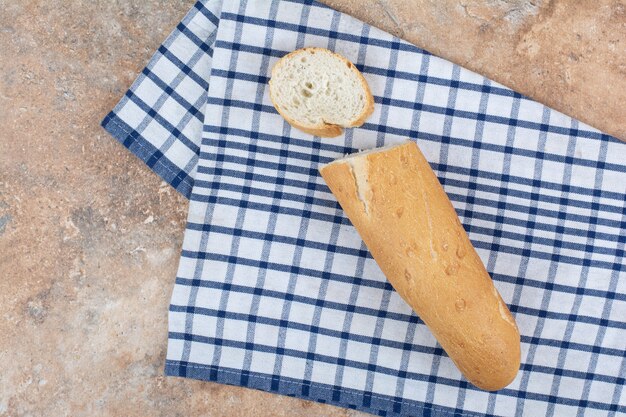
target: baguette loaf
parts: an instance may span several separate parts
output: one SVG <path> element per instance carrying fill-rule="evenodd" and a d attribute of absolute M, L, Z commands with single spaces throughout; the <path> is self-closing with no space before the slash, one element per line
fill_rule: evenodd
<path fill-rule="evenodd" d="M 290 53 L 279 60 L 273 68 L 269 85 L 270 97 L 276 109 L 293 127 L 316 136 L 327 137 L 334 137 L 342 134 L 342 127 L 360 127 L 373 111 L 374 101 L 366 81 L 356 67 L 349 61 L 340 55 L 323 48 L 303 48 Z"/>
<path fill-rule="evenodd" d="M 462 226 L 452 205 L 428 163 L 414 142 L 408 141 L 398 145 L 352 155 L 323 166 L 320 171 L 324 179 L 364 241 L 383 272 L 402 298 L 411 306 L 428 327 L 465 377 L 476 386 L 485 390 L 497 390 L 506 386 L 516 377 L 520 364 L 520 334 L 513 318 L 498 292 Z"/>

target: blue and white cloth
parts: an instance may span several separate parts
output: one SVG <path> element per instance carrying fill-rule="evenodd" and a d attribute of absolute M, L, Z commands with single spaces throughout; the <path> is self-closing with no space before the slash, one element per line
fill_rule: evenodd
<path fill-rule="evenodd" d="M 626 241 L 626 145 L 590 127 L 353 18 L 311 1 L 235 1 L 199 0 L 158 51 L 131 88 L 102 124 L 106 129 L 191 202 L 183 249 L 170 308 L 166 374 L 244 386 L 388 416 L 513 416 L 612 416 L 626 413 L 626 266 L 624 260 Z M 482 392 L 466 382 L 425 326 L 392 289 L 318 174 L 319 166 L 349 152 L 401 141 L 408 137 L 415 139 L 437 174 L 496 285 L 515 316 L 522 336 L 522 368 L 513 383 L 497 393 Z M 273 108 L 266 87 L 272 66 L 284 54 L 304 46 L 324 46 L 349 58 L 364 74 L 376 99 L 375 112 L 362 128 L 349 129 L 338 139 L 319 139 L 291 128 Z"/>

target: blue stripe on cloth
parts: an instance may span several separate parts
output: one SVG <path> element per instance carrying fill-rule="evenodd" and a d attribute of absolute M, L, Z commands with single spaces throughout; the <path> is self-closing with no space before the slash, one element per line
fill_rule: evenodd
<path fill-rule="evenodd" d="M 407 415 L 439 417 L 454 417 L 458 416 L 452 408 L 406 401 L 399 402 L 386 397 L 342 387 L 342 400 L 333 400 L 332 395 L 334 387 L 329 384 L 311 383 L 305 391 L 301 380 L 287 377 L 272 378 L 265 374 L 222 367 L 207 366 L 191 363 L 185 363 L 168 360 L 165 367 L 165 374 L 171 376 L 183 376 L 191 378 L 217 382 L 229 385 L 242 386 L 294 397 L 305 398 L 322 403 L 363 411 L 382 416 Z M 463 416 L 474 417 L 492 417 L 487 415 L 463 412 Z M 246 384 L 241 383 L 244 372 Z M 278 378 L 279 384 L 273 383 Z M 185 375 L 180 375 L 181 371 Z"/>
<path fill-rule="evenodd" d="M 237 313 L 229 312 L 227 316 L 234 320 L 251 321 L 257 323 L 313 332 L 317 334 L 333 336 L 339 339 L 356 341 L 368 344 L 375 343 L 379 346 L 385 346 L 403 350 L 442 355 L 440 348 L 397 341 L 374 336 L 366 336 L 325 328 L 319 325 L 307 324 L 258 316 L 251 313 Z M 315 305 L 319 303 L 317 298 L 296 295 L 289 293 L 283 293 L 230 284 L 226 286 L 212 285 L 203 286 L 209 288 L 234 290 L 239 292 L 266 296 L 295 303 Z M 563 348 L 571 348 L 586 352 L 611 356 L 621 357 L 623 352 L 618 349 L 596 348 L 595 346 L 575 343 L 571 343 L 558 340 L 537 337 L 535 338 L 524 338 L 524 342 L 531 342 L 539 345 Z M 582 371 L 564 370 L 558 367 L 552 367 L 527 364 L 524 368 L 550 374 L 557 373 L 561 375 L 580 378 L 586 377 L 605 382 L 613 382 L 615 378 L 611 376 L 599 374 L 589 371 Z M 356 314 L 373 315 L 378 316 L 380 310 L 348 304 L 325 302 L 323 307 Z M 219 317 L 223 311 L 208 308 L 171 305 L 169 311 Z M 390 313 L 379 316 L 388 319 L 400 320 L 418 324 L 424 324 L 416 315 Z M 528 316 L 537 316 L 549 318 L 555 318 L 550 312 L 544 311 L 528 312 Z M 191 284 L 180 279 L 177 283 L 184 285 Z M 186 336 L 171 336 L 180 339 L 186 339 Z M 511 305 L 513 309 L 520 312 L 515 305 Z M 573 324 L 577 321 L 569 317 Z M 366 365 L 371 362 L 363 362 L 362 366 Z"/>
<path fill-rule="evenodd" d="M 228 283 L 223 285 L 204 281 L 196 282 L 179 278 L 176 283 L 180 285 L 218 289 L 222 291 L 234 291 L 282 300 L 317 306 L 320 302 L 319 298 L 256 288 Z M 623 351 L 618 349 L 598 347 L 593 345 L 558 340 L 542 337 L 529 337 L 523 336 L 521 341 L 538 345 L 567 349 L 574 349 L 586 352 L 593 352 L 609 356 L 622 357 Z M 381 313 L 380 309 L 352 305 L 329 301 L 323 301 L 324 308 L 373 316 L 394 320 L 423 324 L 414 314 L 387 312 Z M 343 336 L 344 332 L 331 332 L 327 334 L 337 336 L 341 334 L 341 338 L 371 343 L 377 340 L 377 344 L 400 349 L 404 345 L 390 341 L 385 342 L 381 337 L 355 335 L 347 334 Z M 511 304 L 511 309 L 518 313 L 536 317 L 562 320 L 563 316 L 557 316 L 545 310 L 532 311 Z M 211 310 L 197 307 L 172 306 L 171 312 L 196 312 L 210 315 Z M 260 265 L 248 260 L 234 259 L 244 265 L 252 266 L 258 269 Z M 324 332 L 318 324 L 314 324 L 309 327 L 322 335 Z M 307 272 L 299 268 L 294 271 L 286 271 L 305 276 Z M 561 372 L 579 376 L 583 374 L 565 370 Z M 418 345 L 414 345 L 414 350 L 423 351 Z M 224 257 L 216 256 L 217 260 L 224 262 Z M 568 316 L 566 320 L 573 320 L 575 316 Z M 336 277 L 330 277 L 329 280 L 337 281 Z M 366 287 L 365 283 L 360 282 L 359 285 Z M 546 368 L 554 372 L 556 368 Z M 592 372 L 585 372 L 584 374 L 592 375 Z M 608 380 L 614 377 L 606 377 L 603 379 Z M 589 322 L 580 319 L 580 323 Z M 528 370 L 534 365 L 527 365 Z M 433 349 L 428 353 L 436 353 Z M 276 269 L 268 267 L 269 271 Z M 613 327 L 622 328 L 619 325 Z M 605 323 L 601 323 L 606 327 Z"/>
<path fill-rule="evenodd" d="M 225 375 L 220 376 L 208 370 L 217 370 L 218 374 L 225 369 L 234 376 L 237 381 L 241 381 L 242 370 L 211 366 L 186 362 L 167 360 L 165 370 L 166 374 L 172 376 L 184 376 L 203 380 L 227 383 Z M 390 415 L 396 415 L 394 409 L 394 399 L 384 396 L 380 396 L 367 392 L 359 391 L 351 394 L 363 396 L 357 409 L 372 413 L 372 409 L 378 408 L 373 404 L 378 401 L 380 411 L 384 411 Z M 207 337 L 192 335 L 174 335 L 170 333 L 170 337 L 177 338 L 191 339 L 205 343 L 211 343 L 246 350 L 250 349 L 263 352 L 273 352 L 274 347 L 254 345 L 243 342 L 228 340 L 217 340 Z M 558 400 L 547 394 L 522 392 L 504 388 L 499 394 L 521 399 L 540 400 L 548 403 Z M 611 410 L 611 404 L 574 399 L 559 398 L 559 403 L 578 407 L 582 406 L 598 410 Z M 332 400 L 332 386 L 319 383 L 311 383 L 311 389 L 320 388 L 327 390 L 320 398 L 315 398 L 310 392 L 306 397 L 313 400 L 337 405 L 346 407 L 345 402 Z M 254 372 L 246 371 L 249 387 L 284 394 L 283 387 L 274 386 L 272 389 L 256 385 L 250 386 Z M 467 389 L 474 389 L 460 381 L 438 377 L 437 383 L 453 386 L 467 386 Z M 403 400 L 402 405 L 407 413 L 411 408 L 416 409 L 427 407 L 427 405 L 409 401 Z M 445 407 L 435 406 L 429 403 L 428 407 L 440 413 L 434 415 L 452 415 L 454 411 Z M 430 381 L 430 375 L 414 374 L 409 377 L 417 380 Z M 290 380 L 297 387 L 302 388 L 302 381 L 273 375 L 283 381 Z M 273 378 L 265 374 L 256 374 L 266 384 L 270 384 Z M 617 405 L 616 409 L 619 412 L 626 412 L 626 405 Z M 384 370 L 382 367 L 370 364 L 369 369 Z M 304 356 L 307 354 L 299 351 L 293 351 L 294 356 Z M 474 416 L 480 415 L 471 412 L 463 411 L 463 415 Z M 336 358 L 323 358 L 319 355 L 313 354 L 314 357 L 331 361 Z M 351 393 L 350 388 L 342 388 L 342 393 Z M 387 370 L 391 373 L 398 372 L 395 370 Z M 184 368 L 184 375 L 179 374 Z M 241 385 L 237 382 L 230 385 Z M 586 374 L 583 378 L 589 378 Z M 294 396 L 302 397 L 302 394 Z"/>
<path fill-rule="evenodd" d="M 187 112 L 202 122 L 204 121 L 203 112 L 192 103 L 189 102 L 169 85 L 162 80 L 153 72 L 147 67 L 143 69 L 142 73 L 161 89 L 163 93 L 177 101 L 185 110 Z M 181 135 L 181 140 L 196 153 L 199 152 L 199 146 L 195 143 L 185 138 Z M 130 92 L 126 92 L 126 97 L 130 96 Z M 142 107 L 146 106 L 142 103 L 138 103 Z M 148 111 L 153 110 L 148 107 Z"/>
<path fill-rule="evenodd" d="M 287 322 L 292 314 L 292 300 L 289 298 L 284 299 L 280 317 L 281 323 Z M 284 350 L 286 346 L 286 342 L 288 334 L 288 327 L 281 325 L 279 329 L 277 345 L 278 349 Z M 310 219 L 303 217 L 298 228 L 298 234 L 297 239 L 300 241 L 305 239 Z M 287 286 L 287 292 L 292 294 L 295 290 L 300 276 L 296 272 L 292 271 L 289 276 L 289 280 Z M 272 372 L 276 375 L 279 374 L 282 369 L 286 365 L 282 355 L 276 355 Z M 297 245 L 294 250 L 292 261 L 292 265 L 298 265 L 302 262 L 303 248 Z M 310 204 L 313 198 L 313 188 L 306 185 L 302 189 L 306 189 L 305 196 L 305 204 Z M 300 18 L 300 24 L 305 24 L 309 17 L 308 8 L 305 8 Z M 299 33 L 296 43 L 297 48 L 301 48 L 305 46 L 304 41 L 304 36 Z M 283 149 L 285 141 L 281 141 L 281 164 L 285 161 Z M 279 182 L 284 186 L 291 186 L 288 182 L 283 180 Z M 288 127 L 284 125 L 283 132 L 288 133 Z M 305 386 L 307 390 L 310 386 L 305 382 Z M 307 381 L 306 376 L 302 380 Z M 256 150 L 255 146 L 252 150 Z M 311 178 L 309 175 L 309 183 Z"/>
<path fill-rule="evenodd" d="M 197 10 L 210 21 L 214 28 L 218 28 L 217 27 L 219 23 L 219 18 L 215 13 L 219 10 L 215 6 L 219 6 L 219 2 L 213 2 L 199 1 L 194 4 L 193 8 Z M 209 7 L 208 8 L 206 3 L 208 3 Z"/>
<path fill-rule="evenodd" d="M 171 161 L 158 149 L 153 146 L 152 142 L 142 136 L 134 130 L 114 113 L 110 112 L 103 121 L 102 125 L 111 135 L 119 141 L 150 168 L 154 171 L 165 181 L 173 187 L 180 193 L 188 198 L 191 194 L 193 183 L 193 179 L 187 171 L 183 170 L 176 164 Z"/>
<path fill-rule="evenodd" d="M 516 119 L 499 116 L 491 116 L 459 110 L 451 110 L 445 107 L 429 105 L 422 103 L 404 101 L 374 96 L 376 103 L 443 115 L 451 115 L 473 120 L 490 122 L 509 126 L 513 126 L 563 135 L 569 135 L 573 133 L 571 130 L 556 126 L 544 126 L 538 123 L 523 121 Z M 626 171 L 623 165 L 591 160 L 581 160 L 580 158 L 568 156 L 567 162 L 564 155 L 534 153 L 530 150 L 513 148 L 507 149 L 514 153 L 531 157 L 556 158 L 559 162 L 578 163 L 582 162 L 589 166 L 613 170 L 620 172 Z M 250 110 L 257 110 L 265 112 L 273 112 L 272 104 L 261 105 L 247 101 L 218 97 L 209 97 L 210 104 L 227 106 Z M 372 125 L 366 122 L 361 128 L 372 130 L 382 133 L 389 133 L 414 138 L 416 136 L 410 136 L 411 131 L 399 129 L 381 124 Z M 596 133 L 591 131 L 576 131 L 577 137 L 602 140 L 618 140 L 608 135 Z M 485 150 L 503 151 L 504 146 L 492 144 L 479 143 L 475 145 Z M 468 145 L 473 142 L 460 138 L 454 138 L 443 135 L 438 138 L 438 140 L 450 141 L 451 144 L 462 144 L 453 142 L 458 141 Z M 249 78 L 240 75 L 241 79 Z M 418 136 L 417 139 L 428 138 Z"/>

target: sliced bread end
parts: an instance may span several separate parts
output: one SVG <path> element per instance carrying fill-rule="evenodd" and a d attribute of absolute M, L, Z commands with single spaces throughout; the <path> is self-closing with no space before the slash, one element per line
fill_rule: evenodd
<path fill-rule="evenodd" d="M 373 111 L 374 101 L 366 81 L 362 75 L 352 63 L 342 56 L 324 48 L 303 48 L 290 53 L 279 60 L 273 68 L 270 83 L 270 96 L 275 108 L 293 127 L 316 136 L 333 137 L 340 135 L 345 127 L 357 127 L 363 124 Z"/>

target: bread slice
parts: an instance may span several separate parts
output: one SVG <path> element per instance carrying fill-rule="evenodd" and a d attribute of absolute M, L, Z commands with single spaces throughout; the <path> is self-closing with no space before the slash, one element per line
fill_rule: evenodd
<path fill-rule="evenodd" d="M 345 127 L 360 127 L 373 112 L 374 100 L 366 81 L 362 75 L 352 63 L 342 56 L 324 48 L 311 47 L 297 50 L 286 55 L 274 65 L 269 83 L 270 96 L 276 110 L 295 128 L 319 137 L 334 137 L 340 135 Z"/>
<path fill-rule="evenodd" d="M 386 277 L 399 294 L 414 310 L 430 329 L 441 345 L 468 380 L 481 389 L 496 390 L 508 385 L 517 375 L 520 364 L 520 335 L 514 319 L 498 292 L 460 222 L 456 212 L 434 173 L 414 141 L 408 141 L 397 145 L 352 155 L 323 166 L 319 171 L 362 238 Z"/>

